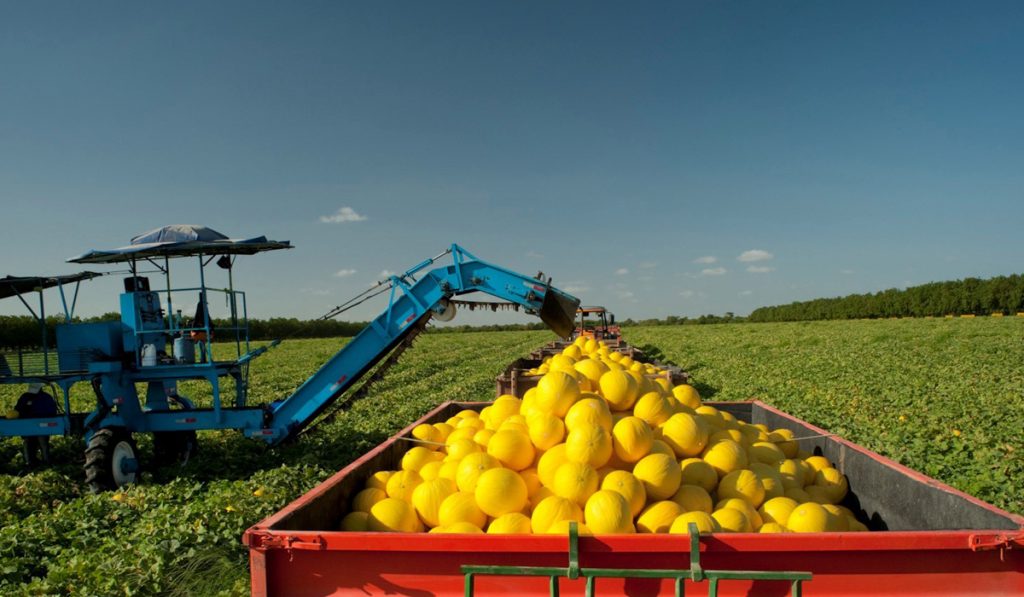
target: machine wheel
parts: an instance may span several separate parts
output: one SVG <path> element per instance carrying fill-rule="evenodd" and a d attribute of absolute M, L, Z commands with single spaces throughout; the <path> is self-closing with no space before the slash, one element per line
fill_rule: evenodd
<path fill-rule="evenodd" d="M 186 465 L 191 456 L 198 450 L 198 443 L 196 433 L 193 429 L 186 431 L 156 432 L 153 435 L 153 443 L 154 461 L 157 466 L 166 466 L 175 464 Z"/>
<path fill-rule="evenodd" d="M 85 468 L 86 482 L 91 492 L 96 493 L 135 482 L 139 470 L 138 449 L 130 434 L 123 429 L 105 428 L 97 432 L 90 438 L 85 453 L 86 457 Z"/>

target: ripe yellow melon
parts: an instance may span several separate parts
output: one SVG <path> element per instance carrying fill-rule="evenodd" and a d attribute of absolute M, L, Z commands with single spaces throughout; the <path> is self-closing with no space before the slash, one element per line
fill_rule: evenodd
<path fill-rule="evenodd" d="M 799 504 L 793 499 L 786 497 L 776 497 L 764 502 L 759 509 L 759 514 L 766 523 L 776 523 L 783 526 L 787 525 L 790 516 L 792 512 Z"/>
<path fill-rule="evenodd" d="M 732 532 L 745 533 L 753 531 L 753 527 L 746 513 L 742 510 L 731 508 L 722 508 L 715 511 L 711 514 L 712 518 L 716 521 L 723 532 Z"/>
<path fill-rule="evenodd" d="M 627 372 L 615 370 L 610 370 L 601 376 L 599 383 L 601 394 L 607 401 L 611 410 L 616 411 L 623 411 L 631 409 L 638 397 L 639 386 L 635 378 Z"/>
<path fill-rule="evenodd" d="M 678 413 L 671 416 L 661 427 L 662 440 L 670 446 L 678 458 L 685 458 L 699 455 L 705 448 L 709 436 L 707 428 L 695 416 L 684 413 Z"/>
<path fill-rule="evenodd" d="M 716 431 L 729 428 L 726 424 L 719 410 L 711 406 L 703 405 L 694 410 L 696 415 L 710 428 Z"/>
<path fill-rule="evenodd" d="M 402 470 L 396 472 L 389 477 L 386 490 L 388 497 L 401 499 L 411 503 L 411 497 L 414 490 L 423 480 L 421 476 L 415 471 Z"/>
<path fill-rule="evenodd" d="M 740 498 L 726 498 L 721 500 L 715 505 L 714 510 L 720 510 L 724 508 L 730 508 L 742 511 L 746 514 L 747 519 L 751 526 L 751 530 L 755 531 L 762 525 L 763 521 L 758 512 L 748 501 Z"/>
<path fill-rule="evenodd" d="M 460 461 L 469 454 L 482 451 L 482 447 L 471 438 L 461 438 L 447 445 L 446 449 L 447 453 L 446 460 Z"/>
<path fill-rule="evenodd" d="M 536 468 L 530 468 L 519 471 L 519 474 L 525 483 L 527 487 L 528 496 L 532 497 L 542 486 Z"/>
<path fill-rule="evenodd" d="M 719 479 L 717 472 L 712 466 L 700 458 L 688 458 L 680 461 L 681 475 L 681 483 L 683 484 L 699 486 L 709 493 L 716 489 Z"/>
<path fill-rule="evenodd" d="M 531 528 L 534 534 L 541 534 L 547 532 L 549 528 L 561 521 L 570 521 L 583 522 L 583 514 L 581 508 L 573 501 L 557 496 L 551 496 L 542 500 L 534 507 L 531 517 Z"/>
<path fill-rule="evenodd" d="M 801 504 L 792 510 L 789 517 L 786 525 L 791 531 L 799 533 L 812 532 L 825 532 L 828 524 L 829 514 L 820 504 L 809 502 Z"/>
<path fill-rule="evenodd" d="M 439 512 L 441 505 L 446 498 L 456 492 L 457 488 L 454 482 L 448 479 L 439 478 L 422 483 L 415 488 L 412 494 L 411 502 L 417 514 L 422 522 L 429 527 L 439 526 Z"/>
<path fill-rule="evenodd" d="M 512 512 L 521 512 L 528 504 L 528 489 L 524 480 L 513 470 L 505 468 L 486 469 L 480 476 L 475 487 L 474 495 L 477 505 L 489 516 L 496 518 Z"/>
<path fill-rule="evenodd" d="M 849 528 L 848 518 L 843 510 L 838 506 L 831 504 L 823 504 L 822 506 L 829 515 L 826 524 L 826 532 L 847 532 Z"/>
<path fill-rule="evenodd" d="M 386 490 L 386 485 L 389 478 L 393 473 L 393 471 L 377 471 L 369 477 L 366 483 L 366 488 L 375 488 L 387 491 Z"/>
<path fill-rule="evenodd" d="M 691 512 L 698 511 L 710 514 L 713 510 L 713 502 L 710 494 L 701 487 L 694 485 L 681 485 L 675 493 L 670 499 L 678 504 L 682 507 L 684 512 Z"/>
<path fill-rule="evenodd" d="M 678 516 L 684 513 L 682 507 L 678 504 L 672 501 L 665 500 L 655 502 L 646 507 L 641 513 L 637 519 L 636 526 L 637 532 L 644 533 L 667 533 Z"/>
<path fill-rule="evenodd" d="M 377 532 L 419 532 L 422 528 L 418 518 L 411 504 L 404 500 L 389 497 L 374 504 L 371 509 L 367 521 L 367 530 Z"/>
<path fill-rule="evenodd" d="M 693 387 L 687 384 L 681 384 L 676 386 L 672 390 L 673 396 L 682 404 L 692 409 L 698 409 L 701 405 L 701 399 L 698 391 Z"/>
<path fill-rule="evenodd" d="M 768 434 L 768 440 L 776 444 L 783 452 L 787 459 L 795 457 L 799 449 L 798 443 L 794 440 L 795 434 L 788 429 L 781 428 L 773 431 Z"/>
<path fill-rule="evenodd" d="M 453 534 L 482 534 L 483 530 L 479 527 L 471 522 L 467 521 L 460 521 L 444 527 L 444 533 Z"/>
<path fill-rule="evenodd" d="M 549 488 L 553 487 L 554 475 L 557 469 L 564 463 L 568 461 L 565 444 L 558 444 L 542 454 L 537 463 L 537 473 L 542 485 Z"/>
<path fill-rule="evenodd" d="M 468 455 L 461 460 L 458 467 L 456 475 L 456 481 L 459 491 L 471 494 L 475 489 L 479 476 L 486 470 L 499 467 L 501 466 L 498 460 L 489 454 L 479 452 Z"/>
<path fill-rule="evenodd" d="M 748 469 L 741 469 L 729 472 L 720 480 L 717 490 L 718 498 L 738 498 L 746 500 L 754 508 L 759 507 L 764 500 L 765 491 L 760 479 L 754 472 Z"/>
<path fill-rule="evenodd" d="M 566 438 L 566 457 L 569 461 L 587 463 L 596 469 L 607 463 L 613 452 L 612 440 L 605 428 L 597 425 L 587 425 L 574 428 L 568 434 Z"/>
<path fill-rule="evenodd" d="M 569 410 L 565 416 L 564 423 L 567 430 L 571 431 L 576 428 L 592 425 L 598 425 L 610 432 L 612 428 L 612 416 L 605 400 L 599 396 L 585 393 L 581 395 L 579 399 Z"/>
<path fill-rule="evenodd" d="M 352 503 L 352 511 L 369 513 L 373 505 L 388 497 L 387 493 L 383 490 L 373 487 L 369 487 L 357 493 L 354 497 Z"/>
<path fill-rule="evenodd" d="M 618 534 L 635 532 L 629 504 L 621 494 L 611 490 L 599 490 L 590 496 L 585 503 L 584 512 L 584 521 L 594 534 Z"/>
<path fill-rule="evenodd" d="M 486 534 L 531 534 L 531 523 L 530 518 L 519 512 L 513 512 L 501 516 L 493 520 L 488 526 Z"/>
<path fill-rule="evenodd" d="M 792 532 L 784 526 L 774 522 L 770 522 L 762 525 L 758 531 L 760 533 L 785 533 Z"/>
<path fill-rule="evenodd" d="M 565 371 L 550 371 L 541 378 L 537 385 L 534 403 L 535 408 L 561 418 L 565 416 L 570 407 L 575 403 L 580 393 L 579 385 L 575 378 Z"/>
<path fill-rule="evenodd" d="M 443 439 L 441 431 L 433 425 L 429 424 L 420 424 L 413 429 L 412 433 L 413 437 L 424 442 L 430 442 L 423 445 L 429 449 L 436 450 L 441 446 L 435 444 L 443 443 Z"/>
<path fill-rule="evenodd" d="M 798 460 L 788 459 L 777 465 L 777 469 L 785 490 L 793 488 L 802 489 L 805 483 L 805 473 Z"/>
<path fill-rule="evenodd" d="M 697 525 L 698 533 L 703 534 L 718 533 L 721 529 L 717 522 L 709 513 L 701 511 L 694 511 L 692 512 L 686 512 L 678 516 L 673 522 L 669 530 L 669 534 L 689 534 L 688 525 L 692 523 Z"/>
<path fill-rule="evenodd" d="M 603 479 L 600 486 L 601 490 L 609 490 L 614 491 L 622 495 L 626 500 L 629 505 L 631 517 L 636 517 L 642 510 L 646 503 L 646 491 L 642 482 L 636 478 L 633 474 L 627 471 L 620 470 L 616 470 L 608 473 Z"/>
<path fill-rule="evenodd" d="M 777 465 L 786 459 L 785 455 L 779 447 L 770 442 L 754 442 L 748 450 L 751 462 L 759 462 L 773 465 Z"/>
<path fill-rule="evenodd" d="M 527 422 L 529 433 L 529 437 L 534 446 L 540 450 L 546 450 L 562 442 L 565 436 L 566 432 L 565 426 L 562 420 L 548 413 L 537 411 L 527 418 Z"/>
<path fill-rule="evenodd" d="M 636 463 L 633 469 L 633 475 L 643 484 L 649 500 L 668 500 L 678 489 L 681 478 L 681 468 L 673 457 L 662 454 L 649 454 Z"/>
<path fill-rule="evenodd" d="M 640 397 L 634 405 L 633 410 L 633 415 L 647 422 L 650 426 L 655 427 L 659 426 L 674 414 L 672 407 L 668 400 L 658 391 L 653 391 L 645 394 Z"/>
<path fill-rule="evenodd" d="M 654 439 L 653 432 L 647 421 L 635 416 L 628 416 L 619 420 L 614 426 L 612 432 L 612 444 L 615 454 L 623 463 L 632 464 L 638 461 L 649 453 Z"/>
<path fill-rule="evenodd" d="M 598 387 L 599 381 L 601 376 L 608 371 L 608 367 L 599 361 L 587 358 L 579 361 L 574 364 L 574 369 L 588 380 L 592 387 Z"/>
<path fill-rule="evenodd" d="M 704 452 L 702 458 L 706 462 L 716 471 L 720 478 L 733 471 L 742 469 L 746 467 L 748 463 L 748 458 L 746 452 L 741 445 L 730 440 L 723 440 L 707 448 Z"/>
<path fill-rule="evenodd" d="M 844 498 L 848 491 L 848 482 L 845 476 L 835 468 L 829 467 L 818 470 L 815 476 L 814 485 L 823 488 L 830 498 L 832 503 L 838 503 Z"/>
<path fill-rule="evenodd" d="M 347 514 L 342 520 L 340 524 L 340 530 L 346 532 L 364 532 L 368 530 L 368 526 L 369 512 L 354 511 Z"/>
<path fill-rule="evenodd" d="M 784 496 L 785 488 L 777 468 L 773 466 L 758 462 L 748 464 L 748 468 L 758 476 L 765 491 L 765 500 L 777 497 Z"/>
<path fill-rule="evenodd" d="M 468 522 L 481 529 L 486 525 L 487 516 L 477 504 L 473 493 L 458 491 L 444 499 L 439 509 L 438 516 L 440 526 L 449 527 L 458 522 Z"/>
<path fill-rule="evenodd" d="M 503 466 L 517 471 L 527 468 L 533 463 L 534 455 L 534 448 L 530 438 L 527 434 L 520 431 L 505 429 L 495 433 L 488 443 L 487 448 L 487 454 L 498 460 Z"/>
<path fill-rule="evenodd" d="M 591 495 L 598 490 L 599 478 L 595 468 L 586 463 L 574 462 L 570 461 L 563 464 L 555 472 L 552 490 L 556 495 L 570 500 L 577 504 L 582 506 Z"/>

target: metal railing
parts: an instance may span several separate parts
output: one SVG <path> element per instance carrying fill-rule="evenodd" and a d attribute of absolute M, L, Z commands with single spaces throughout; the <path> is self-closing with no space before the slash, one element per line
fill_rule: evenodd
<path fill-rule="evenodd" d="M 585 594 L 589 597 L 595 595 L 597 578 L 634 578 L 667 579 L 674 581 L 674 594 L 678 597 L 685 595 L 684 581 L 698 582 L 709 581 L 708 596 L 717 597 L 719 582 L 724 580 L 789 581 L 792 595 L 798 597 L 802 596 L 802 582 L 812 578 L 811 572 L 787 571 L 755 571 L 705 570 L 700 563 L 700 543 L 698 527 L 693 523 L 688 524 L 690 548 L 689 557 L 690 569 L 644 569 L 584 568 L 580 566 L 577 522 L 571 522 L 569 526 L 568 567 L 508 566 L 465 565 L 460 568 L 464 576 L 464 596 L 470 597 L 474 596 L 476 576 L 522 576 L 549 577 L 549 594 L 553 597 L 559 596 L 559 582 L 562 577 L 572 580 L 585 579 Z"/>

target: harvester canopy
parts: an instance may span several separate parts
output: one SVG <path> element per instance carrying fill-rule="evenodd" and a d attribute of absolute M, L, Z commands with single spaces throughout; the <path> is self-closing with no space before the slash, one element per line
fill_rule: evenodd
<path fill-rule="evenodd" d="M 169 225 L 146 232 L 132 238 L 128 246 L 107 250 L 93 250 L 68 260 L 73 263 L 121 263 L 156 257 L 183 257 L 201 255 L 250 255 L 267 251 L 293 248 L 289 241 L 279 241 L 269 240 L 264 236 L 241 239 L 232 239 L 223 234 L 205 226 L 191 225 Z"/>
<path fill-rule="evenodd" d="M 31 276 L 17 277 L 9 275 L 0 279 L 0 299 L 2 299 L 56 286 L 70 284 L 99 277 L 104 274 L 94 272 L 85 271 L 73 274 L 50 276 Z"/>

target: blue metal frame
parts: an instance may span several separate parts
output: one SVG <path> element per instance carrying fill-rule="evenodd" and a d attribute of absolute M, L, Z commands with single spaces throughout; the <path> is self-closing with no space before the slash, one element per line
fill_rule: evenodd
<path fill-rule="evenodd" d="M 387 308 L 292 394 L 274 409 L 268 427 L 250 434 L 275 444 L 299 432 L 332 402 L 347 390 L 381 358 L 394 347 L 414 328 L 413 324 L 432 313 L 443 313 L 448 298 L 472 292 L 483 292 L 525 307 L 527 312 L 539 314 L 549 291 L 558 294 L 573 303 L 573 316 L 578 299 L 551 287 L 543 281 L 525 276 L 480 260 L 460 246 L 453 244 L 450 249 L 453 265 L 439 267 L 426 272 L 417 280 L 415 276 L 433 264 L 435 260 L 426 260 L 399 276 L 390 276 L 391 291 Z M 399 288 L 403 293 L 396 297 Z"/>
<path fill-rule="evenodd" d="M 247 367 L 251 360 L 266 351 L 267 347 L 249 350 L 246 296 L 230 288 L 232 314 L 237 318 L 237 296 L 241 294 L 244 326 L 236 325 L 236 345 L 239 355 L 235 361 L 215 362 L 207 341 L 207 363 L 142 365 L 139 347 L 153 338 L 166 342 L 166 336 L 201 328 L 185 328 L 168 312 L 166 325 L 154 326 L 151 315 L 145 323 L 138 310 L 137 293 L 122 293 L 122 321 L 109 323 L 120 330 L 71 326 L 65 336 L 69 345 L 96 346 L 113 353 L 89 362 L 87 372 L 55 380 L 65 392 L 65 415 L 48 419 L 0 420 L 0 435 L 53 435 L 70 433 L 72 427 L 68 388 L 81 380 L 95 380 L 101 404 L 82 421 L 87 441 L 95 431 L 107 427 L 122 427 L 131 432 L 153 432 L 235 428 L 274 445 L 298 433 L 432 314 L 444 312 L 451 297 L 479 291 L 524 307 L 527 313 L 541 315 L 549 300 L 556 300 L 567 310 L 570 326 L 579 299 L 551 287 L 546 280 L 528 277 L 483 261 L 454 243 L 446 253 L 418 264 L 402 274 L 389 276 L 390 293 L 387 308 L 292 394 L 274 407 L 246 408 Z M 177 381 L 203 378 L 211 384 L 213 396 L 212 409 L 195 409 L 185 397 L 177 396 Z M 220 396 L 219 377 L 235 377 L 237 394 L 234 407 L 224 407 Z M 171 292 L 198 290 L 205 309 L 207 292 L 203 256 L 199 256 L 200 288 L 171 289 L 169 268 L 165 269 L 169 307 Z M 446 254 L 452 254 L 452 264 L 427 270 Z M 148 384 L 144 403 L 136 390 L 136 383 Z M 212 339 L 210 317 L 206 317 L 202 330 Z M 241 332 L 244 328 L 246 353 L 241 354 Z M 135 355 L 127 364 L 121 357 L 130 352 Z M 132 262 L 132 276 L 137 275 L 136 263 Z M 159 307 L 159 291 L 154 291 Z M 118 341 L 129 344 L 118 348 Z M 172 402 L 182 409 L 171 409 Z"/>

